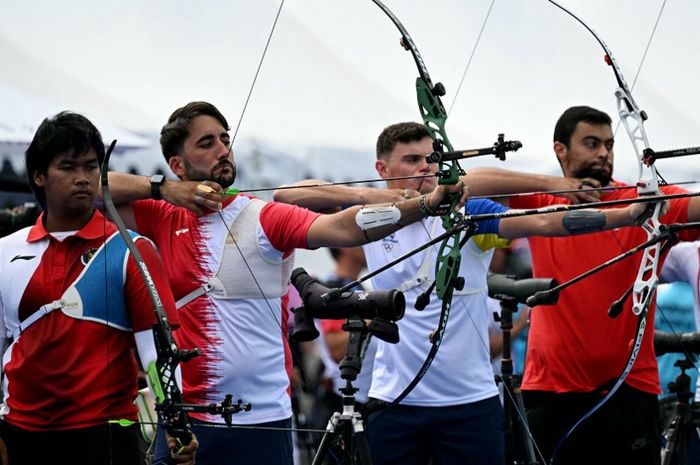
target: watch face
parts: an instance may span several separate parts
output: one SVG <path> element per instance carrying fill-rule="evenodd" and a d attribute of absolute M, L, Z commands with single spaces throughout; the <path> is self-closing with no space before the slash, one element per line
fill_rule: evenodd
<path fill-rule="evenodd" d="M 162 196 L 160 190 L 161 186 L 164 182 L 165 179 L 163 175 L 157 174 L 159 175 L 154 175 L 150 178 L 151 194 L 151 198 L 157 200 L 161 200 Z"/>

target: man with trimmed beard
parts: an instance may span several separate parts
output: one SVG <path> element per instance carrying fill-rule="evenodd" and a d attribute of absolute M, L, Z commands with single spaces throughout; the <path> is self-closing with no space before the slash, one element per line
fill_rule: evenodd
<path fill-rule="evenodd" d="M 522 389 L 531 429 L 536 443 L 549 463 L 554 449 L 570 427 L 600 401 L 626 366 L 637 330 L 637 318 L 631 310 L 631 298 L 627 299 L 620 315 L 614 320 L 607 315 L 612 302 L 620 298 L 636 279 L 641 257 L 639 253 L 581 281 L 561 292 L 557 305 L 536 307 L 532 310 L 524 377 Z M 592 463 L 637 464 L 659 463 L 660 449 L 657 396 L 660 391 L 658 370 L 653 348 L 653 326 L 655 307 L 653 302 L 649 309 L 648 322 L 641 349 L 630 373 L 618 391 L 562 444 L 555 461 L 564 464 Z M 567 108 L 555 126 L 553 148 L 565 178 L 553 178 L 488 168 L 469 171 L 469 188 L 473 196 L 495 194 L 506 189 L 517 192 L 564 188 L 563 180 L 577 180 L 583 193 L 586 187 L 622 187 L 626 185 L 613 178 L 614 136 L 609 115 L 586 105 Z M 534 236 L 529 238 L 535 277 L 553 277 L 562 283 L 644 242 L 647 234 L 640 228 L 622 228 L 588 235 L 553 238 Z M 669 201 L 669 211 L 659 219 L 663 224 L 681 223 L 700 220 L 700 198 L 694 197 Z M 551 195 L 514 197 L 510 202 L 511 208 L 536 208 L 569 202 Z M 603 201 L 637 197 L 636 188 L 603 191 L 599 197 Z M 697 229 L 680 232 L 680 240 L 695 240 L 698 235 Z M 676 186 L 665 186 L 660 188 L 663 194 L 686 192 Z"/>
<path fill-rule="evenodd" d="M 161 149 L 172 171 L 181 181 L 163 180 L 162 175 L 149 178 L 121 173 L 109 173 L 112 195 L 126 223 L 155 242 L 161 254 L 178 307 L 181 327 L 174 335 L 181 348 L 200 348 L 201 355 L 181 365 L 184 401 L 198 404 L 221 401 L 227 393 L 252 405 L 252 409 L 233 415 L 234 428 L 227 428 L 219 416 L 192 412 L 194 431 L 198 439 L 197 463 L 204 465 L 226 463 L 247 464 L 292 465 L 290 385 L 291 357 L 287 340 L 287 289 L 296 248 L 341 247 L 357 246 L 391 233 L 434 212 L 449 192 L 460 195 L 459 206 L 463 206 L 467 196 L 462 184 L 448 187 L 438 186 L 421 197 L 406 199 L 395 193 L 394 204 L 373 211 L 373 206 L 350 208 L 334 214 L 322 215 L 294 206 L 259 200 L 245 194 L 225 195 L 222 189 L 234 184 L 236 169 L 227 120 L 216 107 L 206 102 L 192 102 L 174 111 L 161 131 Z M 157 439 L 153 464 L 168 461 L 168 451 L 161 431 Z M 362 220 L 362 212 L 390 213 L 378 227 L 367 226 Z"/>

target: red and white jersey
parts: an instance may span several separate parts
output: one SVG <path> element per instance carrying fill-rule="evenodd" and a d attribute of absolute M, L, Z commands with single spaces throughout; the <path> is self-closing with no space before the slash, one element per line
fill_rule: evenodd
<path fill-rule="evenodd" d="M 120 255 L 110 254 L 104 265 L 86 266 L 94 256 L 98 256 L 106 239 L 116 233 L 116 227 L 96 211 L 90 221 L 81 230 L 70 233 L 47 233 L 40 216 L 35 225 L 0 239 L 0 319 L 3 339 L 14 334 L 14 340 L 3 355 L 3 375 L 4 399 L 1 412 L 4 421 L 27 430 L 62 430 L 104 425 L 108 420 L 119 419 L 136 420 L 136 410 L 133 404 L 137 390 L 137 364 L 133 354 L 135 346 L 133 333 L 150 329 L 155 322 L 155 316 L 146 286 L 131 255 L 122 246 Z M 172 325 L 177 326 L 174 304 L 163 269 L 151 244 L 146 239 L 137 239 L 136 243 L 157 286 Z M 65 299 L 69 287 L 80 304 L 80 313 L 75 313 L 76 306 L 55 309 L 28 325 L 41 306 Z M 80 291 L 74 290 L 76 281 L 81 283 Z M 26 327 L 20 332 L 20 324 Z"/>
<path fill-rule="evenodd" d="M 291 354 L 286 340 L 288 313 L 286 295 L 276 291 L 274 283 L 278 283 L 285 270 L 290 270 L 293 249 L 307 247 L 307 231 L 319 214 L 294 206 L 272 202 L 264 204 L 253 220 L 246 219 L 242 228 L 237 221 L 247 207 L 255 207 L 256 199 L 243 195 L 238 195 L 225 203 L 221 214 L 213 212 L 199 218 L 185 209 L 159 201 L 145 200 L 134 203 L 134 212 L 139 232 L 154 240 L 164 261 L 175 298 L 179 300 L 198 288 L 219 280 L 223 291 L 202 294 L 180 309 L 179 315 L 182 326 L 174 335 L 181 348 L 200 348 L 201 355 L 181 365 L 185 402 L 198 403 L 219 402 L 227 394 L 252 404 L 252 410 L 233 416 L 234 424 L 253 424 L 283 419 L 291 417 L 289 374 L 291 370 Z M 244 277 L 255 276 L 253 285 L 263 290 L 255 296 L 246 282 L 243 290 L 231 286 L 225 281 L 237 279 L 236 274 Z M 205 421 L 221 422 L 220 418 L 209 415 L 192 415 Z M 241 260 L 239 249 L 247 256 Z"/>

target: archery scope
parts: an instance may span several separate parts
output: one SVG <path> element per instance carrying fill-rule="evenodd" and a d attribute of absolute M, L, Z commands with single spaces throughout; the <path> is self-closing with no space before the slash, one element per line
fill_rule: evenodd
<path fill-rule="evenodd" d="M 347 319 L 353 317 L 372 320 L 369 327 L 376 336 L 388 342 L 398 342 L 398 334 L 389 323 L 399 320 L 404 316 L 405 306 L 405 299 L 403 293 L 397 290 L 353 291 L 344 292 L 335 299 L 329 302 L 324 302 L 321 296 L 331 291 L 309 275 L 303 268 L 296 268 L 291 275 L 291 282 L 298 291 L 303 301 L 303 307 L 294 310 L 295 320 L 295 329 L 293 335 L 297 340 L 306 341 L 315 339 L 319 334 L 313 323 L 313 319 Z"/>
<path fill-rule="evenodd" d="M 537 304 L 546 304 L 551 305 L 557 302 L 558 298 L 558 292 L 551 293 L 547 292 L 558 285 L 557 280 L 550 278 L 534 278 L 517 280 L 505 275 L 493 273 L 489 273 L 487 278 L 488 292 L 489 297 L 498 299 L 509 298 L 515 299 L 519 303 L 526 303 L 531 296 L 542 296 L 546 295 L 546 299 L 538 300 Z"/>
<path fill-rule="evenodd" d="M 656 355 L 659 356 L 668 353 L 700 353 L 700 333 L 684 333 L 680 334 L 654 330 L 654 347 Z"/>

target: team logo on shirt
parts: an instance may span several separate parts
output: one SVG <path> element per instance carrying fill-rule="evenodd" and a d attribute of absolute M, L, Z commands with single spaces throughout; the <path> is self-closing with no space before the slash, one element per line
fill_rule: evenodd
<path fill-rule="evenodd" d="M 394 244 L 398 244 L 398 240 L 396 240 L 395 236 L 396 235 L 392 234 L 382 239 L 382 244 L 386 252 L 390 252 L 393 248 Z"/>
<path fill-rule="evenodd" d="M 81 255 L 81 262 L 83 265 L 87 265 L 87 264 L 93 256 L 94 256 L 98 249 L 96 248 L 91 248 L 87 250 Z"/>

